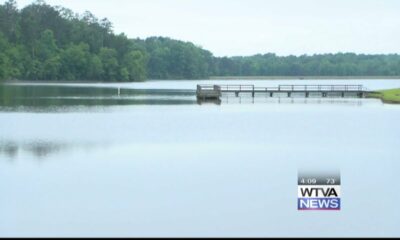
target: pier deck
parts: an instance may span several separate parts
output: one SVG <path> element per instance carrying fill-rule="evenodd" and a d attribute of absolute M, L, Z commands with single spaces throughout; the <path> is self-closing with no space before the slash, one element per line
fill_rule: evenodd
<path fill-rule="evenodd" d="M 361 85 L 280 85 L 277 87 L 256 87 L 253 85 L 197 85 L 197 98 L 205 100 L 208 99 L 218 99 L 225 93 L 233 93 L 237 98 L 243 93 L 251 94 L 252 98 L 257 94 L 265 94 L 268 96 L 272 97 L 276 94 L 285 95 L 288 97 L 292 97 L 292 95 L 297 93 L 304 94 L 305 98 L 310 97 L 310 94 L 319 94 L 323 97 L 327 97 L 334 94 L 337 96 L 344 97 L 348 94 L 352 94 L 362 99 L 369 92 Z"/>

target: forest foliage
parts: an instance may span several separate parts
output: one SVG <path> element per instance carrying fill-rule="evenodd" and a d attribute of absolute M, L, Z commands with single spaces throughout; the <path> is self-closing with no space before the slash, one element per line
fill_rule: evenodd
<path fill-rule="evenodd" d="M 15 79 L 26 80 L 83 81 L 107 81 L 111 82 L 138 81 L 149 79 L 203 79 L 213 76 L 400 76 L 400 56 L 396 54 L 384 55 L 359 55 L 351 53 L 293 56 L 278 56 L 274 54 L 259 55 L 244 57 L 215 57 L 211 52 L 189 42 L 185 42 L 163 37 L 152 37 L 145 39 L 130 39 L 124 33 L 118 34 L 114 33 L 112 24 L 107 18 L 99 19 L 89 12 L 78 14 L 64 7 L 47 5 L 44 1 L 39 0 L 19 10 L 15 0 L 9 0 L 0 6 L 0 80 L 11 80 Z"/>

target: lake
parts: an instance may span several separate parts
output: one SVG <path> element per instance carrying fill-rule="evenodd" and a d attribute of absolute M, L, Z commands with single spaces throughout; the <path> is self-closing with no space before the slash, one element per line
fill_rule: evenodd
<path fill-rule="evenodd" d="M 255 98 L 224 96 L 218 104 L 212 103 L 200 104 L 196 101 L 195 90 L 197 84 L 254 84 L 261 87 L 284 84 L 361 84 L 370 90 L 400 88 L 400 80 L 240 80 L 233 81 L 151 81 L 142 83 L 88 84 L 12 83 L 0 87 L 0 237 L 52 236 L 71 237 L 81 236 L 104 237 L 185 237 L 294 237 L 338 237 L 342 236 L 373 237 L 400 237 L 400 193 L 397 185 L 400 168 L 400 105 L 384 104 L 378 99 L 340 98 L 272 98 L 260 96 Z M 297 210 L 297 175 L 299 169 L 318 170 L 340 169 L 342 179 L 342 210 L 338 212 L 301 212 Z"/>

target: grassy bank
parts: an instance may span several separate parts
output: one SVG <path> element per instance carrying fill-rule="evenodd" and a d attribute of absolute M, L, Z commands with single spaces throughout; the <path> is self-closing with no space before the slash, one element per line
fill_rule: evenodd
<path fill-rule="evenodd" d="M 400 104 L 400 89 L 390 89 L 388 90 L 381 90 L 374 93 L 371 93 L 366 97 L 371 98 L 378 98 L 382 100 L 383 102 L 388 103 L 393 103 Z"/>
<path fill-rule="evenodd" d="M 400 79 L 400 76 L 211 76 L 210 79 L 213 80 L 238 80 L 236 79 L 247 80 L 249 79 L 254 80 L 254 79 L 261 80 L 329 80 L 336 79 L 340 80 L 353 79 L 361 79 L 359 80 L 368 79 Z"/>

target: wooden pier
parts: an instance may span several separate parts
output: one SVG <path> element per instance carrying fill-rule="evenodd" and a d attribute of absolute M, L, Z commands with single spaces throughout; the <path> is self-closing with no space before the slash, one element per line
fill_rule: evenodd
<path fill-rule="evenodd" d="M 198 100 L 199 99 L 204 99 L 202 100 L 213 99 L 219 99 L 222 95 L 222 91 L 220 86 L 218 85 L 197 85 L 197 92 L 196 92 Z"/>
<path fill-rule="evenodd" d="M 368 92 L 362 85 L 280 85 L 277 87 L 256 87 L 253 85 L 197 85 L 197 97 L 199 100 L 218 99 L 224 94 L 233 94 L 237 97 L 244 93 L 249 94 L 254 98 L 256 95 L 263 94 L 267 96 L 272 97 L 277 94 L 280 96 L 286 96 L 290 98 L 295 94 L 304 94 L 304 97 L 308 98 L 308 97 L 317 95 L 324 98 L 329 96 L 344 97 L 350 94 L 355 96 L 361 98 L 365 97 Z"/>

